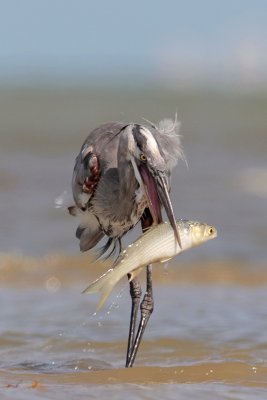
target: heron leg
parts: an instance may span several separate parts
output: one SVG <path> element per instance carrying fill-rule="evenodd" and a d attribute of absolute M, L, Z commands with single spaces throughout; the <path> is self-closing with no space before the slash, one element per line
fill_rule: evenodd
<path fill-rule="evenodd" d="M 147 289 L 144 297 L 141 303 L 140 309 L 141 311 L 141 317 L 138 329 L 133 346 L 131 350 L 130 357 L 127 353 L 127 358 L 126 367 L 132 367 L 134 363 L 138 350 L 140 344 L 147 324 L 150 317 L 153 311 L 154 307 L 153 293 L 152 286 L 152 265 L 147 265 Z"/>
<path fill-rule="evenodd" d="M 140 283 L 136 278 L 129 282 L 130 288 L 130 293 L 132 301 L 132 304 L 130 320 L 130 324 L 128 340 L 127 352 L 126 359 L 126 367 L 128 367 L 129 360 L 131 355 L 134 343 L 136 327 L 137 314 L 139 307 L 142 292 Z M 130 276 L 127 277 L 130 278 Z"/>
<path fill-rule="evenodd" d="M 152 287 L 152 266 L 148 264 L 147 269 L 147 286 L 145 295 L 141 303 L 140 310 L 141 308 L 141 317 L 139 325 L 136 336 L 135 335 L 135 330 L 138 308 L 140 303 L 141 293 L 141 287 L 139 281 L 137 284 L 135 279 L 134 281 L 130 282 L 130 291 L 132 299 L 132 304 L 131 319 L 129 335 L 126 362 L 126 367 L 132 367 L 134 363 L 137 353 L 140 344 L 149 318 L 153 311 L 154 305 Z M 143 232 L 152 225 L 153 219 L 150 212 L 148 208 L 146 208 L 143 215 L 141 222 Z M 133 286 L 131 287 L 131 282 L 133 282 Z"/>

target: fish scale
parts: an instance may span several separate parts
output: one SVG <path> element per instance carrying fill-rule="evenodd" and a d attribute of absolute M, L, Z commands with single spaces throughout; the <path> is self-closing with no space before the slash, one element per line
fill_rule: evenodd
<path fill-rule="evenodd" d="M 120 257 L 114 266 L 87 287 L 83 292 L 87 294 L 91 293 L 100 292 L 101 296 L 96 309 L 100 309 L 104 304 L 113 289 L 123 276 L 140 272 L 141 268 L 149 264 L 157 262 L 163 262 L 171 258 L 185 250 L 199 245 L 217 236 L 217 230 L 212 226 L 197 221 L 183 220 L 177 220 L 176 223 L 182 245 L 182 249 L 176 240 L 173 229 L 168 222 L 164 222 L 153 227 L 146 232 L 133 243 L 128 246 L 122 253 Z"/>
<path fill-rule="evenodd" d="M 161 224 L 154 228 L 153 228 L 142 237 L 133 244 L 128 247 L 126 252 L 127 257 L 131 257 L 132 267 L 135 263 L 136 268 L 145 264 L 160 261 L 164 257 L 168 257 L 173 255 L 174 251 L 178 254 L 181 250 L 178 244 L 175 239 L 169 224 Z M 161 237 L 160 248 L 157 240 L 156 240 L 158 236 Z M 121 263 L 126 257 L 124 255 L 120 261 Z"/>

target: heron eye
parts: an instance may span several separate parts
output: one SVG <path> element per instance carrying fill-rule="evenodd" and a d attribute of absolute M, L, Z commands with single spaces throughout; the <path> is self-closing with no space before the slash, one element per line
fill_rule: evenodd
<path fill-rule="evenodd" d="M 141 153 L 140 156 L 140 160 L 142 161 L 146 161 L 147 159 L 146 155 L 143 153 Z"/>
<path fill-rule="evenodd" d="M 209 232 L 208 230 L 209 235 L 212 235 L 213 233 L 213 228 L 209 228 Z"/>

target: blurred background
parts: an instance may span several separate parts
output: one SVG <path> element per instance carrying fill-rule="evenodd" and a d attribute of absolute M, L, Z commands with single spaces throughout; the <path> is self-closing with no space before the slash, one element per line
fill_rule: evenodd
<path fill-rule="evenodd" d="M 130 4 L 120 0 L 108 2 L 48 0 L 44 1 L 26 0 L 22 2 L 1 2 L 0 29 L 0 179 L 1 251 L 35 256 L 55 253 L 78 254 L 78 243 L 74 236 L 76 221 L 63 211 L 54 209 L 54 199 L 64 191 L 71 193 L 71 176 L 75 158 L 85 137 L 97 125 L 112 120 L 142 122 L 143 117 L 156 123 L 164 117 L 174 117 L 176 111 L 181 122 L 182 142 L 188 164 L 180 162 L 174 173 L 172 195 L 176 215 L 210 222 L 218 228 L 219 238 L 211 244 L 188 254 L 188 258 L 235 260 L 252 262 L 266 261 L 266 231 L 267 169 L 266 154 L 267 134 L 267 31 L 266 18 L 267 6 L 264 1 L 174 1 L 144 2 L 137 0 Z"/>
<path fill-rule="evenodd" d="M 211 398 L 261 399 L 266 397 L 267 321 L 266 309 L 267 173 L 267 2 L 262 0 L 142 1 L 40 0 L 0 1 L 0 247 L 1 355 L 0 359 L 1 387 L 22 388 L 27 399 L 48 397 L 56 399 L 88 398 L 88 382 L 119 382 L 127 384 L 120 387 L 121 397 L 134 399 L 156 382 L 171 383 L 163 388 L 174 398 L 188 398 L 188 390 L 194 392 L 192 398 L 204 399 Z M 64 210 L 55 208 L 55 199 L 66 191 L 71 195 L 71 180 L 75 157 L 89 132 L 102 123 L 113 120 L 142 123 L 144 118 L 156 123 L 164 117 L 174 118 L 176 111 L 181 122 L 182 142 L 188 165 L 180 160 L 173 174 L 171 194 L 176 216 L 208 222 L 218 229 L 217 239 L 175 258 L 172 269 L 154 268 L 155 310 L 147 329 L 137 362 L 146 367 L 137 369 L 130 382 L 136 379 L 137 385 L 129 385 L 128 375 L 117 373 L 115 367 L 124 367 L 130 303 L 127 280 L 124 280 L 124 297 L 116 292 L 102 313 L 95 315 L 96 297 L 81 296 L 81 292 L 102 270 L 91 265 L 89 254 L 81 255 L 75 233 L 77 221 Z M 110 386 L 93 386 L 92 397 L 111 398 Z M 61 384 L 55 397 L 55 382 L 69 382 L 70 374 L 62 381 L 63 372 L 75 372 L 72 378 L 76 385 Z M 39 381 L 48 383 L 44 392 L 31 391 Z M 149 398 L 163 398 L 158 388 L 146 394 Z M 162 369 L 149 371 L 148 365 L 171 367 L 165 374 Z M 76 374 L 77 370 L 87 371 L 97 369 L 99 374 Z M 11 398 L 18 399 L 18 391 L 7 389 Z M 138 229 L 127 236 L 128 243 L 139 233 Z M 176 387 L 182 381 L 196 384 Z M 215 375 L 218 367 L 223 373 Z"/>

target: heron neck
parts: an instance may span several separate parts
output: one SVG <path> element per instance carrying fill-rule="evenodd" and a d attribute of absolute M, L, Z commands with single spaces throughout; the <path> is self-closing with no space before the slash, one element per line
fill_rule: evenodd
<path fill-rule="evenodd" d="M 119 203 L 122 204 L 128 201 L 133 198 L 134 193 L 137 188 L 138 184 L 135 177 L 134 172 L 130 158 L 130 149 L 134 146 L 133 139 L 132 131 L 132 127 L 130 124 L 121 134 L 118 147 L 117 159 L 118 165 L 119 189 Z"/>
<path fill-rule="evenodd" d="M 119 203 L 122 204 L 125 202 L 127 203 L 131 199 L 132 199 L 138 186 L 131 163 L 125 160 L 118 165 L 119 175 Z"/>

